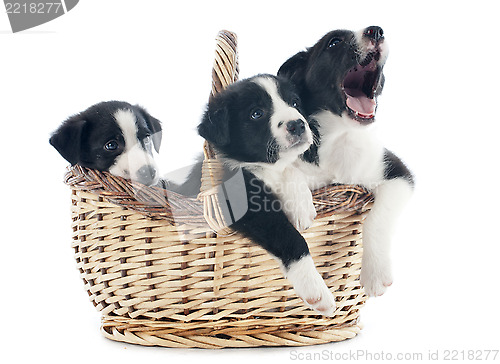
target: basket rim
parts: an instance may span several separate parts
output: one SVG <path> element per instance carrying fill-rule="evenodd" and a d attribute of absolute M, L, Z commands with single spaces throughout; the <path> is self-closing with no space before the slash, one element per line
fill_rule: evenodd
<path fill-rule="evenodd" d="M 115 176 L 108 172 L 99 171 L 77 165 L 68 167 L 64 180 L 65 184 L 69 185 L 72 189 L 96 194 L 108 201 L 124 208 L 134 210 L 149 218 L 165 220 L 170 224 L 183 223 L 198 224 L 206 226 L 207 224 L 203 215 L 203 202 L 197 198 L 184 196 L 168 189 L 168 185 L 158 186 L 146 186 L 126 179 L 122 177 Z M 336 213 L 350 212 L 355 211 L 361 214 L 369 208 L 370 203 L 374 201 L 374 196 L 369 190 L 362 186 L 354 185 L 333 184 L 313 191 L 313 199 L 318 219 Z"/>

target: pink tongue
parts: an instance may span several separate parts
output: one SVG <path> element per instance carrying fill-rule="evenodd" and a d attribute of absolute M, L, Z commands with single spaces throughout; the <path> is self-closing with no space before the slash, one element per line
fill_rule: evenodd
<path fill-rule="evenodd" d="M 365 96 L 366 95 L 361 95 L 354 97 L 350 95 L 347 95 L 347 102 L 346 100 L 347 105 L 350 109 L 359 113 L 365 115 L 369 116 L 374 114 L 376 106 L 376 101 Z"/>

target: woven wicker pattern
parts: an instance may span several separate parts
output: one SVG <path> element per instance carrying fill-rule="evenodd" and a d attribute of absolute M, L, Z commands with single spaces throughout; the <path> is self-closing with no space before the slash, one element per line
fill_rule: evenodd
<path fill-rule="evenodd" d="M 345 327 L 338 325 L 329 326 L 329 322 L 325 322 L 315 319 L 302 319 L 294 317 L 287 319 L 265 320 L 260 319 L 220 322 L 214 323 L 210 322 L 173 324 L 154 323 L 148 322 L 148 331 L 144 330 L 144 322 L 139 320 L 110 320 L 103 318 L 103 332 L 105 336 L 113 340 L 149 346 L 155 346 L 176 347 L 180 348 L 191 347 L 214 349 L 229 347 L 288 346 L 303 346 L 342 341 L 356 336 L 362 329 L 357 325 L 346 325 Z"/>
<path fill-rule="evenodd" d="M 327 188 L 329 198 L 333 195 L 338 204 L 337 213 L 317 219 L 313 226 L 304 233 L 317 267 L 336 297 L 338 309 L 334 318 L 323 318 L 306 307 L 287 283 L 276 263 L 264 250 L 238 235 L 214 238 L 207 224 L 196 224 L 196 214 L 191 223 L 170 224 L 169 219 L 158 216 L 153 220 L 140 210 L 148 210 L 148 205 L 139 205 L 139 211 L 110 201 L 115 199 L 110 191 L 86 191 L 81 183 L 72 186 L 73 246 L 78 267 L 92 302 L 103 315 L 103 334 L 111 339 L 147 345 L 159 345 L 177 347 L 208 347 L 213 348 L 270 345 L 305 345 L 341 340 L 355 336 L 359 329 L 357 323 L 360 308 L 366 301 L 358 281 L 361 262 L 361 223 L 369 208 L 371 199 L 365 191 L 356 187 L 337 186 L 337 194 Z M 89 181 L 97 173 L 74 166 L 67 178 L 68 183 L 86 179 L 88 185 L 94 188 L 100 181 Z M 322 195 L 314 200 L 318 206 L 324 206 Z M 116 178 L 126 186 L 129 182 L 106 174 L 112 182 Z M 150 189 L 153 196 L 157 195 L 157 189 L 144 188 L 143 194 Z M 120 196 L 125 202 L 134 196 L 125 197 L 123 191 Z M 85 179 L 79 174 L 86 171 Z M 153 211 L 159 207 L 149 205 Z"/>
<path fill-rule="evenodd" d="M 212 90 L 211 94 L 212 96 L 226 88 L 230 84 L 238 80 L 239 72 L 239 64 L 237 50 L 237 39 L 236 34 L 224 30 L 218 33 L 216 45 L 214 64 L 212 74 Z"/>
<path fill-rule="evenodd" d="M 330 186 L 314 193 L 314 201 L 319 215 L 312 227 L 304 233 L 317 268 L 336 298 L 337 308 L 334 318 L 321 317 L 302 303 L 281 273 L 275 260 L 265 251 L 238 234 L 225 236 L 215 235 L 205 219 L 207 207 L 198 199 L 186 198 L 162 189 L 134 185 L 120 177 L 75 166 L 68 170 L 66 182 L 72 189 L 73 246 L 78 267 L 91 301 L 103 316 L 102 333 L 110 339 L 144 345 L 206 348 L 309 345 L 343 340 L 355 336 L 360 330 L 358 323 L 359 311 L 366 299 L 359 282 L 362 253 L 361 238 L 362 222 L 370 208 L 372 197 L 366 190 L 355 186 Z M 210 194 L 202 192 L 202 200 L 211 200 Z M 228 43 L 227 37 L 224 33 L 219 38 Z M 235 46 L 235 37 L 229 37 L 230 43 Z M 209 169 L 208 179 L 216 178 Z M 212 151 L 207 151 L 208 160 Z"/>

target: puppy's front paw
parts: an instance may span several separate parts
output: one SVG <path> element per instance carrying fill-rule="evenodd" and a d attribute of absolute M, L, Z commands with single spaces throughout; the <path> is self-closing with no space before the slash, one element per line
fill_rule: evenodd
<path fill-rule="evenodd" d="M 311 205 L 306 208 L 302 209 L 298 215 L 294 223 L 295 228 L 299 231 L 303 231 L 307 229 L 312 225 L 317 214 L 314 205 L 311 204 Z"/>
<path fill-rule="evenodd" d="M 360 283 L 364 288 L 365 292 L 368 296 L 375 297 L 383 295 L 386 291 L 388 287 L 392 285 L 393 281 L 391 270 L 389 265 L 380 266 L 378 267 L 371 264 L 367 264 L 362 267 L 360 278 Z"/>
<path fill-rule="evenodd" d="M 313 279 L 317 282 L 309 282 L 304 285 L 300 286 L 294 286 L 296 292 L 299 297 L 311 308 L 317 312 L 325 316 L 333 316 L 336 308 L 335 301 L 334 297 L 328 288 L 319 274 L 318 275 L 319 280 Z"/>
<path fill-rule="evenodd" d="M 310 255 L 302 258 L 298 261 L 291 264 L 286 277 L 291 281 L 298 296 L 311 308 L 321 314 L 327 316 L 333 316 L 336 307 L 334 297 L 317 271 Z"/>

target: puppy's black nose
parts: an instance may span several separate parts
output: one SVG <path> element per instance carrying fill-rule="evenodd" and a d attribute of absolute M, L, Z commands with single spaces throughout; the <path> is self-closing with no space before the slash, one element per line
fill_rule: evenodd
<path fill-rule="evenodd" d="M 363 34 L 364 36 L 373 40 L 376 42 L 378 42 L 383 39 L 384 39 L 384 33 L 382 28 L 377 26 L 371 26 L 366 28 Z"/>
<path fill-rule="evenodd" d="M 155 179 L 157 171 L 156 170 L 153 166 L 147 165 L 143 165 L 137 172 L 138 181 L 146 185 L 150 185 Z"/>
<path fill-rule="evenodd" d="M 302 135 L 305 131 L 305 124 L 302 120 L 298 119 L 298 120 L 289 121 L 286 125 L 286 128 L 288 132 L 292 135 L 298 136 Z"/>

